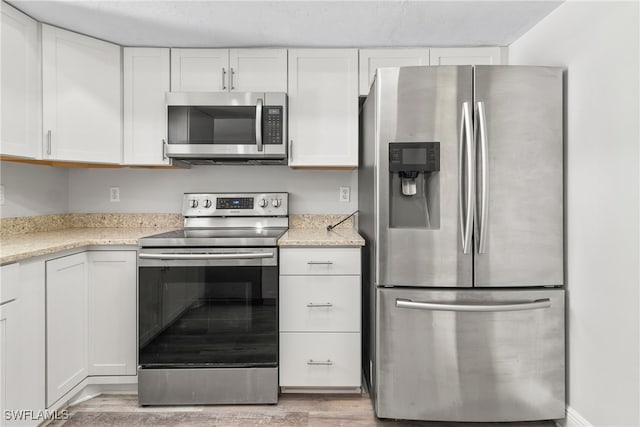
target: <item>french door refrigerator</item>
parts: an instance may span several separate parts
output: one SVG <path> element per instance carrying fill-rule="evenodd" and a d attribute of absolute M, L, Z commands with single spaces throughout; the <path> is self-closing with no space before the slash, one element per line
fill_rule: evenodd
<path fill-rule="evenodd" d="M 359 171 L 359 229 L 368 243 L 363 257 L 365 334 L 364 369 L 378 418 L 455 421 L 512 421 L 563 418 L 565 411 L 565 389 L 563 233 L 563 142 L 562 69 L 550 67 L 492 66 L 439 66 L 378 69 L 372 88 L 361 110 L 361 165 Z"/>

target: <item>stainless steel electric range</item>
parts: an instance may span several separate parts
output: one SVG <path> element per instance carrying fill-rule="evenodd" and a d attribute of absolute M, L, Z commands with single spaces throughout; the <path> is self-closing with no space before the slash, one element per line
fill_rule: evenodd
<path fill-rule="evenodd" d="M 277 241 L 288 228 L 288 193 L 252 193 L 232 194 L 210 193 L 186 193 L 183 200 L 184 229 L 147 237 L 140 240 L 139 258 L 138 325 L 139 344 L 138 393 L 140 405 L 249 404 L 278 402 L 278 254 Z"/>

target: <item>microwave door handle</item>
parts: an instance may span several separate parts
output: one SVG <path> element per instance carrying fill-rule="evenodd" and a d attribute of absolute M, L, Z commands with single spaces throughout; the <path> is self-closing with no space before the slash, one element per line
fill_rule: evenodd
<path fill-rule="evenodd" d="M 263 152 L 262 130 L 262 126 L 263 100 L 260 98 L 258 98 L 256 104 L 256 109 L 255 130 L 256 136 L 257 152 Z"/>

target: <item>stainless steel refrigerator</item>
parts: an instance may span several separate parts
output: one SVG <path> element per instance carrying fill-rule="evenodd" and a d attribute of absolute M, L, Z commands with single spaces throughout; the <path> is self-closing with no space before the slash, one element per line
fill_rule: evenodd
<path fill-rule="evenodd" d="M 365 333 L 363 365 L 378 418 L 456 421 L 513 421 L 563 418 L 565 411 L 565 368 L 563 238 L 563 144 L 562 69 L 551 67 L 494 66 L 438 66 L 379 69 L 361 112 L 361 166 L 359 170 L 359 229 L 367 243 L 363 260 Z"/>

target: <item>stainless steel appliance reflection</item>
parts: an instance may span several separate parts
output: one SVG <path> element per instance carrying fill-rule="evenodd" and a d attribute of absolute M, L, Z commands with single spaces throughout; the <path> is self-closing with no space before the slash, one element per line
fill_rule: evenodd
<path fill-rule="evenodd" d="M 367 241 L 364 271 L 365 314 L 368 318 L 363 361 L 377 415 L 383 418 L 454 421 L 511 421 L 562 418 L 565 410 L 563 232 L 562 69 L 546 67 L 482 66 L 380 68 L 362 109 L 362 162 L 359 171 L 359 229 Z"/>
<path fill-rule="evenodd" d="M 238 194 L 190 193 L 183 196 L 184 229 L 140 239 L 139 264 L 139 298 L 138 335 L 139 347 L 138 396 L 140 405 L 244 404 L 251 403 L 277 403 L 278 393 L 278 255 L 277 240 L 288 228 L 288 193 L 248 193 Z"/>

